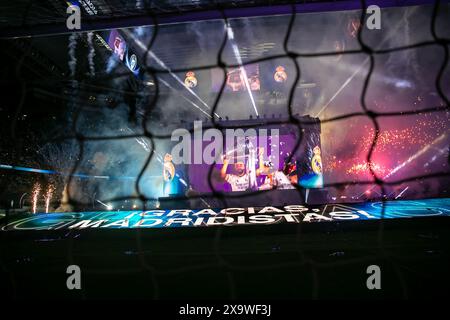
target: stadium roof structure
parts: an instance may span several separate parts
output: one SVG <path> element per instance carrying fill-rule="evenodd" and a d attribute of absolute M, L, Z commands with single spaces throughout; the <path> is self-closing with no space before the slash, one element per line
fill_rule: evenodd
<path fill-rule="evenodd" d="M 121 28 L 148 25 L 174 23 L 203 20 L 221 19 L 225 16 L 229 18 L 283 14 L 288 14 L 294 12 L 306 12 L 357 9 L 362 7 L 362 1 L 334 0 L 306 0 L 298 1 L 276 0 L 181 0 L 139 0 L 135 1 L 113 0 L 78 0 L 74 1 L 52 0 L 17 0 L 0 4 L 0 38 L 8 38 L 55 34 L 69 32 L 66 26 L 67 8 L 69 4 L 76 4 L 82 7 L 82 22 L 81 31 Z M 390 0 L 386 1 L 368 1 L 366 5 L 376 3 L 380 6 L 397 6 L 432 3 L 430 0 Z"/>

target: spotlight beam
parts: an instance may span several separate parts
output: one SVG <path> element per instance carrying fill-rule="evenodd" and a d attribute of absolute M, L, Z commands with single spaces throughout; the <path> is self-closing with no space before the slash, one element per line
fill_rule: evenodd
<path fill-rule="evenodd" d="M 207 117 L 212 118 L 212 117 L 209 113 L 205 111 L 199 106 L 189 99 L 182 94 L 180 92 L 179 94 L 182 98 L 188 102 L 193 106 L 199 110 L 207 116 Z M 169 88 L 174 90 L 176 93 L 177 91 L 165 81 L 163 79 L 159 79 L 159 81 Z M 216 116 L 218 116 L 217 113 Z"/>
<path fill-rule="evenodd" d="M 343 90 L 359 72 L 370 60 L 370 57 L 367 57 L 356 70 L 352 75 L 351 74 L 344 83 L 337 91 L 321 109 L 316 115 L 315 117 L 319 117 L 320 115 L 330 104 Z M 388 36 L 383 39 L 383 40 L 376 49 L 378 49 L 382 47 L 386 41 L 390 38 L 392 34 L 396 34 L 397 29 L 402 25 L 403 20 L 402 20 L 398 22 L 394 28 L 389 29 L 390 32 L 389 32 Z M 412 12 L 408 12 L 408 17 L 411 13 Z"/>
<path fill-rule="evenodd" d="M 425 153 L 430 149 L 431 149 L 433 145 L 441 141 L 447 136 L 447 132 L 437 138 L 429 144 L 417 152 L 402 163 L 389 172 L 389 173 L 382 178 L 384 180 L 388 178 L 400 170 Z M 372 191 L 376 186 L 376 185 L 372 186 L 372 187 L 365 191 L 366 192 Z M 358 199 L 364 192 L 357 197 Z"/>
<path fill-rule="evenodd" d="M 136 45 L 141 49 L 149 53 L 150 57 L 154 59 L 158 65 L 168 72 L 178 83 L 192 95 L 197 99 L 209 110 L 211 110 L 211 109 L 208 104 L 201 99 L 192 89 L 187 87 L 184 83 L 177 75 L 173 73 L 169 67 L 157 56 L 143 44 L 140 40 L 135 38 L 129 31 L 125 29 L 125 30 L 122 31 L 126 34 L 128 38 L 133 40 Z M 220 116 L 216 113 L 213 114 L 218 118 L 220 118 Z M 163 84 L 167 85 L 167 81 Z"/>
<path fill-rule="evenodd" d="M 76 178 L 85 179 L 91 179 L 114 180 L 134 180 L 138 177 L 130 176 L 112 176 L 90 175 L 81 173 L 69 174 L 52 170 L 39 169 L 35 168 L 8 165 L 4 164 L 0 164 L 0 170 L 10 170 L 35 173 L 51 175 L 67 176 L 71 176 Z M 150 176 L 156 178 L 160 176 Z"/>
<path fill-rule="evenodd" d="M 395 198 L 396 199 L 400 198 L 409 187 L 408 185 L 407 187 L 400 192 Z"/>
<path fill-rule="evenodd" d="M 96 200 L 97 202 L 104 206 L 107 210 L 111 211 L 113 208 L 113 206 L 112 205 L 108 205 L 97 199 Z"/>
<path fill-rule="evenodd" d="M 354 72 L 351 76 L 347 78 L 347 79 L 336 92 L 329 100 L 321 109 L 316 115 L 315 117 L 319 117 L 321 114 L 334 100 L 346 87 L 360 71 L 366 64 L 369 60 L 370 59 L 366 59 Z"/>
<path fill-rule="evenodd" d="M 239 69 L 244 78 L 244 82 L 251 101 L 252 105 L 257 116 L 259 115 L 251 90 L 246 71 L 243 65 L 243 63 L 242 58 L 240 54 L 239 49 L 234 40 L 234 34 L 231 26 L 230 26 L 228 22 L 226 28 L 228 38 L 238 63 L 240 65 Z"/>
<path fill-rule="evenodd" d="M 382 179 L 384 179 L 388 178 L 407 165 L 429 150 L 432 146 L 433 145 L 439 142 L 445 138 L 447 134 L 448 133 L 443 134 L 437 138 L 430 144 L 426 146 L 410 157 L 405 161 L 401 164 L 396 167 L 387 175 Z"/>

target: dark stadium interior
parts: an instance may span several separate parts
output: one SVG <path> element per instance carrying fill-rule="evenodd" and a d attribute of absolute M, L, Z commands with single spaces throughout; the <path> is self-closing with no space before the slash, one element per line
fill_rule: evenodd
<path fill-rule="evenodd" d="M 449 296 L 450 280 L 449 126 L 450 68 L 449 59 L 450 1 L 372 1 L 382 8 L 381 30 L 361 28 L 361 1 L 230 1 L 176 0 L 154 1 L 87 0 L 79 1 L 17 1 L 0 4 L 0 83 L 2 94 L 0 111 L 0 290 L 11 298 L 50 298 L 93 299 L 97 298 L 208 299 L 270 298 L 339 299 L 431 298 Z M 179 129 L 189 135 L 189 146 L 197 147 L 194 127 L 201 123 L 203 132 L 213 128 L 225 136 L 228 129 L 256 129 L 255 133 L 232 145 L 232 152 L 215 153 L 214 164 L 176 164 L 173 134 Z M 83 290 L 66 290 L 67 265 L 79 265 L 83 271 Z M 383 271 L 383 290 L 368 290 L 366 267 L 377 264 Z M 67 30 L 67 8 L 71 3 L 81 6 L 81 30 Z M 246 173 L 240 176 L 238 166 L 228 160 L 241 151 Z M 162 225 L 152 228 L 141 221 L 153 212 Z M 278 129 L 263 143 L 261 130 Z M 230 210 L 240 209 L 247 214 L 259 214 L 252 220 Z M 209 219 L 199 220 L 201 210 L 213 210 Z M 198 150 L 204 158 L 206 143 L 203 139 Z M 220 147 L 230 147 L 222 140 Z"/>

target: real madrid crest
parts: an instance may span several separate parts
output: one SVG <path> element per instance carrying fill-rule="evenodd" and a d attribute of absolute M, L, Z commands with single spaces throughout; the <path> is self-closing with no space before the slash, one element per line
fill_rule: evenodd
<path fill-rule="evenodd" d="M 334 42 L 334 49 L 336 53 L 339 53 L 333 58 L 337 61 L 340 60 L 342 57 L 342 52 L 345 51 L 345 42 L 342 40 L 337 40 L 335 41 Z"/>
<path fill-rule="evenodd" d="M 164 158 L 164 168 L 163 173 L 164 179 L 165 181 L 169 181 L 173 180 L 175 173 L 175 168 L 172 162 L 172 157 L 170 154 L 166 154 Z"/>
<path fill-rule="evenodd" d="M 350 19 L 347 25 L 347 31 L 350 37 L 355 38 L 356 38 L 358 33 L 361 26 L 361 24 L 360 19 L 356 18 L 351 18 L 353 19 Z"/>
<path fill-rule="evenodd" d="M 186 77 L 184 81 L 184 83 L 188 88 L 192 88 L 196 87 L 198 82 L 197 81 L 196 76 L 195 78 L 195 73 L 191 71 L 190 71 L 186 73 Z"/>
<path fill-rule="evenodd" d="M 281 83 L 286 81 L 287 79 L 287 72 L 286 74 L 285 69 L 283 66 L 279 66 L 276 68 L 276 72 L 274 74 L 274 80 Z"/>
<path fill-rule="evenodd" d="M 130 58 L 129 64 L 130 66 L 130 70 L 133 71 L 136 69 L 137 63 L 137 56 L 134 54 L 132 54 Z"/>
<path fill-rule="evenodd" d="M 314 156 L 313 156 L 311 161 L 311 165 L 313 172 L 317 174 L 321 174 L 322 172 L 322 166 L 321 155 L 321 151 L 319 146 L 315 146 L 313 149 Z"/>

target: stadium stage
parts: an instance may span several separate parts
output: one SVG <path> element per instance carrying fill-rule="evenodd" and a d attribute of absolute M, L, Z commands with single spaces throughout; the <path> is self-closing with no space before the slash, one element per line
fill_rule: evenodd
<path fill-rule="evenodd" d="M 180 224 L 163 227 L 171 218 L 166 210 L 159 218 L 164 221 L 148 229 L 133 227 L 133 223 L 145 218 L 131 217 L 127 226 L 124 218 L 140 211 L 118 212 L 64 213 L 26 215 L 2 220 L 0 248 L 2 261 L 3 291 L 16 298 L 46 299 L 51 298 L 85 299 L 100 298 L 212 299 L 245 298 L 294 298 L 311 299 L 349 298 L 366 299 L 406 298 L 434 299 L 447 295 L 449 286 L 450 236 L 448 232 L 450 208 L 449 199 L 425 199 L 427 200 L 386 202 L 384 219 L 380 219 L 380 202 L 340 206 L 335 204 L 312 211 L 329 218 L 332 212 L 339 212 L 342 218 L 312 223 L 282 222 L 270 225 L 263 224 L 234 227 L 221 226 L 172 228 Z M 83 271 L 83 292 L 66 290 L 66 269 L 69 264 L 79 265 Z M 379 265 L 383 272 L 383 290 L 369 291 L 365 284 L 367 265 Z M 277 212 L 263 215 L 274 215 L 283 213 Z"/>
<path fill-rule="evenodd" d="M 269 225 L 282 223 L 323 222 L 340 222 L 360 220 L 370 220 L 423 217 L 450 216 L 450 198 L 442 199 L 404 200 L 350 204 L 334 204 L 318 206 L 298 205 L 290 205 L 282 207 L 258 207 L 240 208 L 206 209 L 197 210 L 187 209 L 163 210 L 157 209 L 145 211 L 116 211 L 65 213 L 42 213 L 21 215 L 9 221 L 5 218 L 1 220 L 2 224 L 1 231 L 32 230 L 64 230 L 99 229 L 108 228 L 115 229 L 142 228 L 224 226 L 245 225 Z"/>
<path fill-rule="evenodd" d="M 449 53 L 450 7 L 448 1 L 415 0 L 367 1 L 325 0 L 279 1 L 217 0 L 120 1 L 116 0 L 32 1 L 20 0 L 0 5 L 0 82 L 2 96 L 0 108 L 0 292 L 11 298 L 62 298 L 273 299 L 288 298 L 323 299 L 446 298 L 450 296 L 450 85 Z"/>

